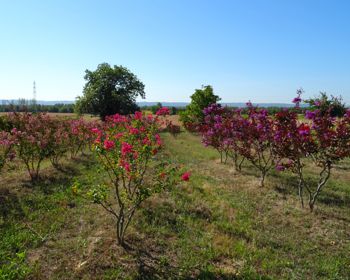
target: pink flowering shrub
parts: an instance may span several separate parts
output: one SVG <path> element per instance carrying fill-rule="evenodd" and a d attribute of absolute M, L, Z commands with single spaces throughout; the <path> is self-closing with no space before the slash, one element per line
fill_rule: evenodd
<path fill-rule="evenodd" d="M 22 160 L 26 167 L 32 181 L 38 180 L 41 163 L 44 159 L 49 157 L 52 150 L 51 146 L 52 144 L 52 128 L 51 130 L 52 120 L 48 115 L 41 113 L 35 115 L 28 113 L 20 113 L 22 114 L 12 113 L 8 115 L 9 122 L 15 127 L 11 130 L 11 134 L 16 144 L 15 147 L 16 155 Z"/>
<path fill-rule="evenodd" d="M 159 119 L 165 113 L 157 114 L 155 117 L 151 115 L 143 116 L 140 112 L 136 112 L 134 116 L 122 116 L 117 114 L 112 116 L 107 117 L 106 122 L 103 129 L 99 128 L 91 129 L 95 135 L 94 147 L 100 161 L 107 172 L 109 177 L 113 192 L 113 196 L 109 198 L 110 190 L 107 186 L 97 186 L 90 190 L 89 195 L 93 198 L 94 202 L 98 203 L 116 218 L 117 229 L 118 244 L 125 245 L 125 233 L 133 217 L 135 212 L 143 201 L 154 194 L 158 193 L 175 184 L 181 177 L 177 175 L 177 168 L 171 164 L 159 153 L 162 149 L 163 143 L 158 133 L 161 123 Z M 189 180 L 189 174 L 184 174 L 182 180 L 186 181 Z"/>
<path fill-rule="evenodd" d="M 69 144 L 71 156 L 73 158 L 77 156 L 79 152 L 79 151 L 84 152 L 84 148 L 92 141 L 92 137 L 91 130 L 93 126 L 96 126 L 96 123 L 91 123 L 86 121 L 82 118 L 78 118 L 80 119 L 74 119 L 69 121 L 70 123 L 70 130 L 68 134 L 69 138 Z"/>
<path fill-rule="evenodd" d="M 8 156 L 13 157 L 14 153 L 25 165 L 32 181 L 38 180 L 42 161 L 46 159 L 50 160 L 54 167 L 58 167 L 60 159 L 70 150 L 75 154 L 89 143 L 91 143 L 92 137 L 91 126 L 97 124 L 86 122 L 82 120 L 61 120 L 57 118 L 50 118 L 49 115 L 42 113 L 37 114 L 25 113 L 11 113 L 5 116 L 7 125 L 6 124 L 7 134 L 3 130 L 0 135 L 1 147 L 1 154 L 5 156 L 5 151 Z M 11 153 L 7 151 L 7 147 L 12 147 Z M 1 162 L 4 162 L 3 157 L 1 155 Z M 7 137 L 4 135 L 10 135 Z"/>
<path fill-rule="evenodd" d="M 7 161 L 13 159 L 15 156 L 15 154 L 13 150 L 13 147 L 15 143 L 11 134 L 5 131 L 0 131 L 0 173 L 2 169 Z"/>
<path fill-rule="evenodd" d="M 49 157 L 52 164 L 56 169 L 57 167 L 58 169 L 60 160 L 64 157 L 69 150 L 71 146 L 70 122 L 66 120 L 58 120 L 54 122 L 52 122 L 51 130 L 52 128 L 51 135 L 51 144 L 50 146 L 51 150 L 49 154 Z"/>

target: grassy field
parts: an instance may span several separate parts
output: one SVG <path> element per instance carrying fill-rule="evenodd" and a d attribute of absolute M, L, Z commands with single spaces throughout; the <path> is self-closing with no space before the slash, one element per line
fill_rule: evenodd
<path fill-rule="evenodd" d="M 46 162 L 42 180 L 34 185 L 29 184 L 24 168 L 14 163 L 1 175 L 0 208 L 2 219 L 0 223 L 0 279 L 245 279 L 350 279 L 350 162 L 342 162 L 335 170 L 313 213 L 301 208 L 296 193 L 295 178 L 289 173 L 273 173 L 268 177 L 265 188 L 259 188 L 258 173 L 246 163 L 241 173 L 236 173 L 230 164 L 219 164 L 218 155 L 214 150 L 203 147 L 198 136 L 182 132 L 176 139 L 164 133 L 167 155 L 191 171 L 191 180 L 176 187 L 173 191 L 164 193 L 145 202 L 133 221 L 126 238 L 134 246 L 129 252 L 117 246 L 113 219 L 101 207 L 72 194 L 71 187 L 79 182 L 82 189 L 89 185 L 107 181 L 106 175 L 100 168 L 92 155 L 82 156 L 74 160 L 66 160 L 61 171 L 55 170 Z M 309 174 L 318 171 L 310 169 Z"/>

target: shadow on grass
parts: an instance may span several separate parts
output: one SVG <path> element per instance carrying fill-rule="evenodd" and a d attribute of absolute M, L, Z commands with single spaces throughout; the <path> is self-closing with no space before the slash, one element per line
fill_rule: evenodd
<path fill-rule="evenodd" d="M 178 268 L 167 263 L 156 257 L 152 255 L 148 252 L 141 249 L 137 249 L 132 253 L 137 260 L 138 270 L 138 275 L 135 279 L 147 279 L 145 280 L 152 279 L 169 279 L 178 277 Z"/>
<path fill-rule="evenodd" d="M 60 171 L 56 170 L 52 172 L 42 172 L 40 178 L 33 182 L 29 180 L 22 185 L 28 188 L 37 189 L 41 191 L 47 195 L 53 194 L 54 192 L 59 191 L 66 189 L 71 182 L 74 177 L 80 174 L 79 170 L 73 167 L 64 166 L 64 171 Z"/>
<path fill-rule="evenodd" d="M 239 277 L 232 273 L 214 272 L 204 270 L 206 269 L 199 270 L 195 268 L 191 271 L 184 273 L 182 268 L 169 264 L 169 262 L 166 262 L 160 258 L 154 256 L 148 252 L 144 250 L 137 249 L 131 253 L 137 259 L 138 267 L 138 276 L 134 279 L 144 280 L 167 279 L 182 279 L 186 280 L 205 279 L 220 279 L 225 280 L 232 279 L 243 279 Z"/>
<path fill-rule="evenodd" d="M 317 200 L 316 204 L 321 203 L 330 206 L 346 207 L 350 207 L 350 198 L 349 194 L 340 191 L 336 192 L 332 190 L 332 186 L 329 181 L 323 189 L 320 194 Z M 273 171 L 270 175 L 272 177 L 276 180 L 273 185 L 273 189 L 284 196 L 290 195 L 297 196 L 298 192 L 298 180 L 295 176 L 291 174 L 287 174 L 281 175 Z M 312 178 L 311 176 L 306 179 L 308 184 L 314 191 L 318 183 L 317 177 Z M 304 198 L 307 199 L 307 192 L 304 193 Z"/>
<path fill-rule="evenodd" d="M 6 188 L 1 188 L 0 191 L 0 219 L 2 218 L 4 222 L 7 222 L 9 218 L 11 218 L 16 217 L 16 218 L 25 216 L 17 195 L 13 193 L 12 193 Z"/>
<path fill-rule="evenodd" d="M 84 166 L 87 170 L 97 163 L 93 159 L 90 155 L 82 155 L 78 158 L 71 159 L 68 163 L 59 165 L 54 168 L 48 168 L 41 171 L 40 176 L 36 181 L 25 181 L 23 184 L 24 187 L 31 188 L 36 188 L 41 191 L 45 194 L 51 194 L 57 191 L 64 190 L 71 182 L 74 177 L 81 175 L 81 171 L 79 167 Z"/>
<path fill-rule="evenodd" d="M 331 192 L 326 190 L 322 193 L 321 193 L 318 199 L 318 201 L 327 205 L 342 207 L 346 207 L 349 208 L 350 206 L 350 199 L 349 195 L 344 195 L 344 196 L 334 192 Z"/>

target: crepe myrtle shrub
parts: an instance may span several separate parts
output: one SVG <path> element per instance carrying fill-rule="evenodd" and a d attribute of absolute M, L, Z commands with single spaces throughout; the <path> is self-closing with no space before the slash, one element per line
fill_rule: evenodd
<path fill-rule="evenodd" d="M 213 104 L 204 110 L 205 117 L 204 119 L 204 123 L 201 127 L 202 137 L 202 142 L 207 146 L 213 146 L 220 154 L 221 161 L 226 163 L 228 157 L 232 159 L 236 170 L 240 171 L 245 158 L 240 152 L 244 144 L 245 139 L 242 136 L 243 126 L 246 125 L 246 120 L 242 117 L 240 109 L 230 109 L 226 107 L 222 108 L 220 104 Z"/>
<path fill-rule="evenodd" d="M 276 155 L 276 170 L 279 171 L 290 170 L 298 176 L 298 193 L 302 207 L 304 207 L 303 192 L 305 179 L 304 178 L 304 173 L 305 159 L 315 153 L 317 148 L 313 138 L 311 137 L 309 124 L 303 123 L 298 121 L 298 116 L 297 112 L 286 109 L 275 114 L 274 129 L 274 151 Z"/>
<path fill-rule="evenodd" d="M 338 118 L 332 117 L 331 109 L 327 112 L 317 109 L 313 111 L 306 111 L 305 116 L 308 122 L 298 122 L 296 114 L 289 112 L 282 112 L 276 115 L 275 128 L 275 139 L 279 145 L 276 145 L 276 153 L 279 158 L 279 163 L 276 168 L 281 171 L 290 169 L 293 172 L 298 175 L 299 181 L 298 186 L 301 205 L 304 206 L 304 192 L 307 193 L 310 211 L 313 211 L 316 200 L 325 186 L 331 175 L 331 171 L 334 166 L 334 164 L 345 158 L 350 156 L 350 111 L 348 110 L 342 118 Z M 317 183 L 314 185 L 305 179 L 304 168 L 306 159 L 310 159 L 313 163 L 320 171 L 317 177 Z"/>
<path fill-rule="evenodd" d="M 0 131 L 0 173 L 5 164 L 8 160 L 12 160 L 15 156 L 15 153 L 13 149 L 15 142 L 11 134 L 5 131 Z"/>
<path fill-rule="evenodd" d="M 9 121 L 13 124 L 14 128 L 11 130 L 11 134 L 15 142 L 15 151 L 17 156 L 22 160 L 26 167 L 32 181 L 38 180 L 41 163 L 44 159 L 49 157 L 52 150 L 51 146 L 52 144 L 52 124 L 53 120 L 46 114 L 42 113 L 35 114 L 27 113 L 10 113 L 8 116 Z"/>
<path fill-rule="evenodd" d="M 51 139 L 51 150 L 49 158 L 53 167 L 58 168 L 60 167 L 60 161 L 66 154 L 69 150 L 71 146 L 71 140 L 70 133 L 71 129 L 70 125 L 70 121 L 66 120 L 55 120 L 57 121 L 52 124 Z"/>
<path fill-rule="evenodd" d="M 273 145 L 273 118 L 268 114 L 267 110 L 255 107 L 249 102 L 247 104 L 248 114 L 248 118 L 241 118 L 239 126 L 240 127 L 239 138 L 242 144 L 238 148 L 238 153 L 250 162 L 259 170 L 261 176 L 260 185 L 263 188 L 266 176 L 271 169 L 275 164 L 275 159 Z"/>
<path fill-rule="evenodd" d="M 93 141 L 93 134 L 91 133 L 91 129 L 98 126 L 96 122 L 91 122 L 87 121 L 82 118 L 78 118 L 80 119 L 76 119 L 70 120 L 70 126 L 69 137 L 71 158 L 75 158 L 78 154 L 80 151 L 83 155 L 86 147 L 90 147 Z"/>
<path fill-rule="evenodd" d="M 144 200 L 157 193 L 159 193 L 175 185 L 178 180 L 181 179 L 178 168 L 170 163 L 165 158 L 160 152 L 162 148 L 163 144 L 158 132 L 160 128 L 160 117 L 166 112 L 160 112 L 155 116 L 151 115 L 145 116 L 140 111 L 131 116 L 114 115 L 107 118 L 103 129 L 98 128 L 92 129 L 96 136 L 94 143 L 94 147 L 100 162 L 108 173 L 109 179 L 109 185 L 101 185 L 93 187 L 88 193 L 94 202 L 99 204 L 116 219 L 116 226 L 117 240 L 119 244 L 125 247 L 125 233 L 136 211 Z M 183 180 L 188 180 L 189 174 L 185 175 Z"/>
<path fill-rule="evenodd" d="M 220 155 L 220 159 L 221 163 L 226 163 L 227 161 L 230 148 L 230 145 L 232 141 L 231 136 L 230 129 L 227 125 L 230 119 L 229 112 L 227 108 L 223 107 L 219 104 L 214 103 L 208 107 L 203 110 L 204 115 L 204 119 L 203 124 L 199 127 L 202 135 L 202 141 L 205 146 L 210 146 L 217 150 Z"/>

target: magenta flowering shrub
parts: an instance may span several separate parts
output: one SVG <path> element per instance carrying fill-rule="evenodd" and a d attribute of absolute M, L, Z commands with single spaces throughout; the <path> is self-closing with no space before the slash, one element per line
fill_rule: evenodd
<path fill-rule="evenodd" d="M 254 107 L 251 103 L 247 103 L 248 109 L 248 115 L 247 119 L 241 121 L 241 142 L 242 144 L 238 151 L 245 158 L 249 161 L 260 171 L 261 177 L 260 185 L 264 187 L 264 182 L 267 174 L 274 165 L 275 161 L 273 149 L 273 121 L 267 110 Z"/>
<path fill-rule="evenodd" d="M 304 193 L 307 193 L 309 206 L 312 212 L 317 198 L 329 179 L 334 164 L 339 161 L 350 156 L 350 110 L 341 118 L 332 117 L 331 107 L 328 111 L 321 110 L 321 104 L 314 103 L 315 110 L 305 112 L 305 121 L 298 120 L 298 111 L 300 107 L 302 90 L 297 90 L 297 97 L 292 100 L 296 108 L 282 110 L 274 115 L 269 115 L 266 110 L 252 106 L 251 102 L 247 103 L 247 116 L 242 115 L 241 110 L 231 110 L 216 104 L 210 106 L 203 111 L 205 116 L 203 125 L 201 127 L 203 145 L 214 147 L 220 153 L 222 162 L 226 160 L 228 156 L 236 160 L 238 156 L 251 162 L 261 172 L 261 186 L 263 186 L 266 175 L 274 167 L 279 171 L 290 170 L 298 176 L 298 181 L 299 196 L 303 207 L 304 203 Z M 320 172 L 315 185 L 306 180 L 304 168 L 306 161 L 314 163 L 315 168 L 319 168 Z"/>
<path fill-rule="evenodd" d="M 230 126 L 231 124 L 231 119 L 232 115 L 230 111 L 223 107 L 219 104 L 213 104 L 203 110 L 205 116 L 204 121 L 200 128 L 202 135 L 202 141 L 205 146 L 211 146 L 219 152 L 221 161 L 226 163 L 230 152 L 233 141 L 231 133 L 232 131 Z"/>
<path fill-rule="evenodd" d="M 316 152 L 317 148 L 313 138 L 311 137 L 309 124 L 298 122 L 298 113 L 287 110 L 283 111 L 279 112 L 275 115 L 274 134 L 274 140 L 275 142 L 274 149 L 277 159 L 276 171 L 281 171 L 290 170 L 299 176 L 299 180 L 298 187 L 300 199 L 303 207 L 303 186 L 304 178 L 303 174 L 304 160 Z"/>
<path fill-rule="evenodd" d="M 273 121 L 266 111 L 252 106 L 252 103 L 247 103 L 248 107 L 248 117 L 243 117 L 240 110 L 231 110 L 222 107 L 218 104 L 213 104 L 204 110 L 205 117 L 204 124 L 201 128 L 203 143 L 207 146 L 213 146 L 220 154 L 221 162 L 226 162 L 228 156 L 232 158 L 235 164 L 236 169 L 240 170 L 243 160 L 247 158 L 261 173 L 261 185 L 263 185 L 267 172 L 271 169 L 274 164 L 272 134 Z"/>
<path fill-rule="evenodd" d="M 143 201 L 154 194 L 162 191 L 171 186 L 181 177 L 177 175 L 177 168 L 171 164 L 159 153 L 163 145 L 160 135 L 158 133 L 161 123 L 159 117 L 167 113 L 164 109 L 162 113 L 158 114 L 154 117 L 153 115 L 144 116 L 140 111 L 131 116 L 114 115 L 107 117 L 103 128 L 93 128 L 92 131 L 95 135 L 94 147 L 100 161 L 109 175 L 110 182 L 109 186 L 97 186 L 90 190 L 89 194 L 93 201 L 99 204 L 115 217 L 118 243 L 125 246 L 125 233 L 133 217 L 135 212 Z M 183 180 L 189 180 L 189 174 L 184 174 Z M 113 196 L 109 196 L 111 191 L 110 186 L 113 191 Z"/>
<path fill-rule="evenodd" d="M 326 184 L 331 174 L 331 170 L 336 162 L 350 156 L 350 111 L 347 111 L 343 118 L 335 118 L 331 116 L 331 112 L 322 112 L 318 109 L 311 111 L 306 111 L 305 117 L 309 122 L 298 122 L 296 113 L 291 113 L 281 112 L 276 115 L 275 138 L 278 144 L 275 145 L 276 153 L 279 158 L 278 170 L 283 171 L 288 169 L 297 174 L 299 180 L 298 187 L 300 200 L 303 207 L 304 205 L 304 190 L 307 194 L 309 207 L 312 212 L 317 198 Z M 305 179 L 304 168 L 306 159 L 310 159 L 316 167 L 320 170 L 315 187 Z"/>

